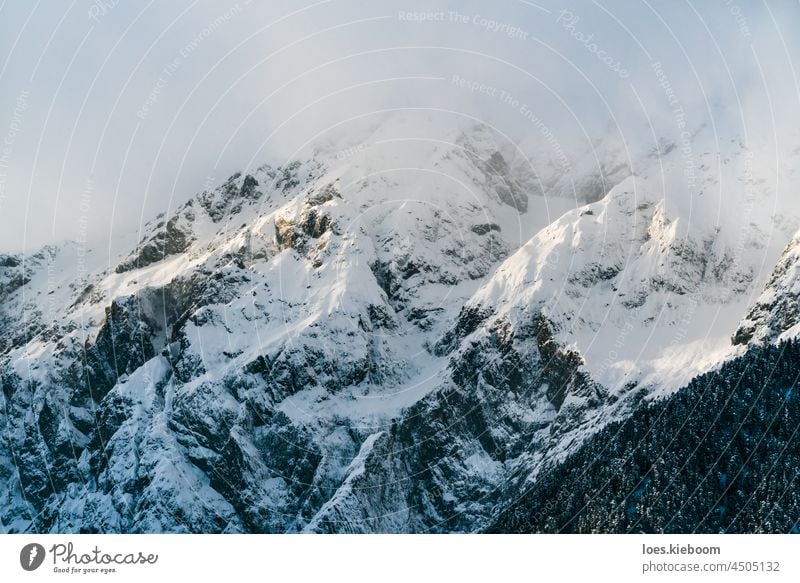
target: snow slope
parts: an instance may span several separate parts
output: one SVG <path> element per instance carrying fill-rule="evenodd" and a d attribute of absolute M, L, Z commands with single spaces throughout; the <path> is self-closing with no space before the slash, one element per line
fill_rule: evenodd
<path fill-rule="evenodd" d="M 734 338 L 735 343 L 741 345 L 768 342 L 776 342 L 800 336 L 800 233 L 798 233 L 785 249 L 762 293 L 740 324 Z"/>
<path fill-rule="evenodd" d="M 527 195 L 499 152 L 497 136 L 486 128 L 459 123 L 427 124 L 430 134 L 408 133 L 409 119 L 400 117 L 385 121 L 360 138 L 358 149 L 318 151 L 308 160 L 244 172 L 148 224 L 138 247 L 105 269 L 76 260 L 81 247 L 49 248 L 34 256 L 3 258 L 3 325 L 14 331 L 0 357 L 3 387 L 3 500 L 1 522 L 6 530 L 94 528 L 127 531 L 172 530 L 283 530 L 302 527 L 340 486 L 353 459 L 369 435 L 389 426 L 404 410 L 441 385 L 447 361 L 427 350 L 482 281 L 528 235 L 574 204 Z M 42 295 L 53 298 L 49 313 L 42 310 Z M 81 278 L 71 277 L 68 265 L 81 267 Z M 279 444 L 288 440 L 293 446 L 285 453 Z"/>
<path fill-rule="evenodd" d="M 657 385 L 665 390 L 676 388 L 718 363 L 731 352 L 731 338 L 744 311 L 762 287 L 783 243 L 772 215 L 767 211 L 770 192 L 736 180 L 751 154 L 737 144 L 731 152 L 709 157 L 723 162 L 698 173 L 696 180 L 707 191 L 699 193 L 686 190 L 682 165 L 677 152 L 644 163 L 636 173 L 615 186 L 603 200 L 571 211 L 547 226 L 504 263 L 467 304 L 467 311 L 491 313 L 494 320 L 506 320 L 513 326 L 542 312 L 554 326 L 558 342 L 578 350 L 591 377 L 616 392 L 630 385 Z M 713 199 L 715 186 L 725 184 L 726 205 L 720 207 Z"/>
<path fill-rule="evenodd" d="M 3 531 L 110 532 L 469 531 L 480 527 L 546 463 L 557 460 L 609 421 L 628 413 L 641 398 L 666 394 L 734 352 L 730 337 L 767 281 L 793 217 L 775 219 L 770 182 L 752 170 L 750 153 L 736 141 L 700 157 L 690 184 L 681 150 L 665 143 L 661 156 L 631 154 L 613 143 L 577 155 L 568 175 L 485 126 L 408 111 L 314 146 L 299 160 L 247 169 L 147 225 L 138 246 L 105 267 L 76 244 L 0 259 L 0 323 L 7 331 L 0 352 L 3 415 L 0 427 L 0 527 Z"/>

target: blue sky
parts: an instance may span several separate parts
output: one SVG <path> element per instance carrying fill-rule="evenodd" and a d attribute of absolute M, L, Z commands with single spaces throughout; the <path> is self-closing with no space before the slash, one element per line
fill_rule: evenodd
<path fill-rule="evenodd" d="M 497 89 L 530 106 L 568 145 L 615 130 L 632 143 L 647 142 L 650 122 L 665 137 L 676 134 L 674 104 L 679 102 L 691 127 L 712 124 L 722 138 L 740 136 L 767 153 L 797 124 L 800 83 L 794 64 L 798 56 L 800 6 L 795 2 L 718 1 L 530 2 L 526 0 L 423 2 L 325 0 L 293 2 L 146 1 L 116 0 L 34 1 L 7 0 L 0 9 L 0 251 L 17 251 L 87 235 L 90 244 L 109 241 L 112 255 L 136 240 L 143 222 L 248 165 L 284 161 L 332 125 L 368 112 L 403 107 L 445 108 L 486 120 L 520 139 L 526 134 L 517 114 L 497 97 Z M 454 75 L 484 89 L 470 90 L 453 83 Z"/>

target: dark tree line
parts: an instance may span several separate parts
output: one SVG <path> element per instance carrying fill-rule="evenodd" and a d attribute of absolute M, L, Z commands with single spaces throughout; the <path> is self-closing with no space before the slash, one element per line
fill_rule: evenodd
<path fill-rule="evenodd" d="M 701 376 L 668 398 L 641 405 L 626 421 L 609 425 L 588 440 L 563 463 L 540 474 L 532 488 L 501 512 L 490 527 L 489 532 L 638 533 L 752 533 L 800 533 L 800 398 L 800 341 L 794 340 L 780 344 L 757 347 L 714 372 Z"/>

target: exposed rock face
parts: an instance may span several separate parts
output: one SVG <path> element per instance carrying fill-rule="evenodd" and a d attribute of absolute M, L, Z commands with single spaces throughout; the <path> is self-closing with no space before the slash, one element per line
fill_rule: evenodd
<path fill-rule="evenodd" d="M 240 212 L 244 204 L 258 199 L 263 193 L 258 190 L 259 182 L 255 177 L 249 174 L 243 177 L 239 172 L 232 176 L 219 188 L 213 192 L 205 192 L 198 197 L 198 202 L 207 213 L 213 222 L 217 223 Z M 270 179 L 275 179 L 278 172 L 282 172 L 284 181 L 292 180 L 292 168 L 274 170 L 268 167 L 263 167 L 258 170 Z"/>
<path fill-rule="evenodd" d="M 58 279 L 58 307 L 65 317 L 49 322 L 43 313 L 36 329 L 5 347 L 0 365 L 5 415 L 0 463 L 3 483 L 0 522 L 7 531 L 218 532 L 276 532 L 320 528 L 331 521 L 323 517 L 347 500 L 343 488 L 357 481 L 357 459 L 373 464 L 368 444 L 386 452 L 389 437 L 408 444 L 418 430 L 401 422 L 404 409 L 439 389 L 465 391 L 448 378 L 446 357 L 434 357 L 423 346 L 439 337 L 468 295 L 510 250 L 494 212 L 509 203 L 489 192 L 482 205 L 466 193 L 443 192 L 440 203 L 407 199 L 416 175 L 388 184 L 357 185 L 329 165 L 311 160 L 237 175 L 150 225 L 141 245 L 111 271 L 100 271 L 71 288 Z M 45 256 L 23 271 L 23 257 L 3 257 L 3 293 L 15 302 L 41 271 Z M 475 165 L 460 149 L 432 153 L 432 163 L 457 156 L 454 170 L 464 183 L 499 180 L 509 169 Z M 424 391 L 405 396 L 424 371 L 435 371 Z M 398 453 L 396 463 L 406 469 L 428 458 Z M 402 528 L 418 528 L 433 521 L 414 517 Z M 475 432 L 489 422 L 476 419 L 464 426 Z M 18 315 L 8 313 L 9 327 L 17 327 Z"/>
<path fill-rule="evenodd" d="M 708 332 L 702 323 L 683 322 L 686 310 L 732 310 L 758 283 L 750 257 L 738 255 L 713 228 L 684 229 L 684 216 L 669 212 L 651 179 L 623 176 L 599 201 L 571 209 L 568 200 L 546 201 L 485 127 L 414 145 L 387 138 L 385 127 L 370 137 L 371 147 L 344 158 L 320 153 L 307 160 L 240 173 L 149 225 L 140 245 L 112 268 L 89 270 L 76 280 L 70 268 L 81 249 L 49 249 L 33 256 L 0 256 L 0 323 L 7 331 L 0 343 L 0 530 L 10 532 L 440 532 L 481 530 L 535 481 L 544 467 L 548 472 L 609 423 L 625 418 L 658 390 L 677 389 L 683 376 L 702 372 L 715 363 L 674 360 L 668 338 L 698 341 Z"/>
<path fill-rule="evenodd" d="M 782 337 L 795 337 L 800 330 L 800 234 L 798 234 L 786 248 L 773 272 L 765 289 L 743 321 L 733 337 L 734 344 L 742 345 L 750 343 L 773 342 Z"/>
<path fill-rule="evenodd" d="M 493 152 L 488 160 L 482 161 L 481 166 L 487 177 L 487 188 L 495 192 L 501 201 L 523 213 L 527 211 L 528 207 L 528 196 L 519 183 L 513 176 L 506 161 L 500 152 Z"/>
<path fill-rule="evenodd" d="M 541 469 L 538 477 L 499 510 L 486 530 L 490 532 L 525 533 L 796 533 L 799 494 L 793 486 L 797 471 L 776 471 L 776 467 L 798 468 L 797 428 L 800 417 L 797 370 L 800 363 L 800 343 L 794 340 L 774 345 L 754 345 L 740 357 L 695 380 L 669 398 L 641 404 L 626 420 L 613 423 L 590 438 L 565 460 Z"/>

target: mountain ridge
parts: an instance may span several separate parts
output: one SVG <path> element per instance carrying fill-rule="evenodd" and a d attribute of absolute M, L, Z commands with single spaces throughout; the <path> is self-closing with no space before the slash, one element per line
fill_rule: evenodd
<path fill-rule="evenodd" d="M 772 219 L 755 216 L 740 245 L 734 235 L 742 217 L 725 231 L 708 221 L 695 221 L 697 202 L 674 201 L 683 169 L 677 152 L 637 160 L 630 173 L 615 168 L 601 197 L 593 186 L 582 201 L 540 195 L 532 185 L 553 186 L 512 158 L 507 145 L 487 127 L 465 129 L 442 141 L 439 125 L 416 140 L 402 119 L 374 131 L 367 146 L 238 174 L 146 225 L 137 248 L 76 282 L 67 268 L 83 250 L 72 246 L 37 254 L 39 271 L 26 272 L 19 256 L 0 257 L 3 325 L 17 331 L 0 355 L 0 379 L 5 415 L 0 428 L 0 526 L 4 531 L 89 532 L 428 532 L 480 530 L 545 469 L 562 462 L 587 439 L 653 399 L 668 398 L 683 385 L 736 354 L 730 340 L 751 301 L 769 280 L 757 267 L 779 256 L 762 238 Z M 722 156 L 701 175 L 705 185 L 719 184 Z M 740 168 L 748 153 L 734 144 L 731 164 Z M 590 172 L 568 179 L 575 185 L 598 183 Z M 722 318 L 711 342 L 705 338 L 716 317 Z M 48 313 L 36 307 L 52 296 Z"/>

